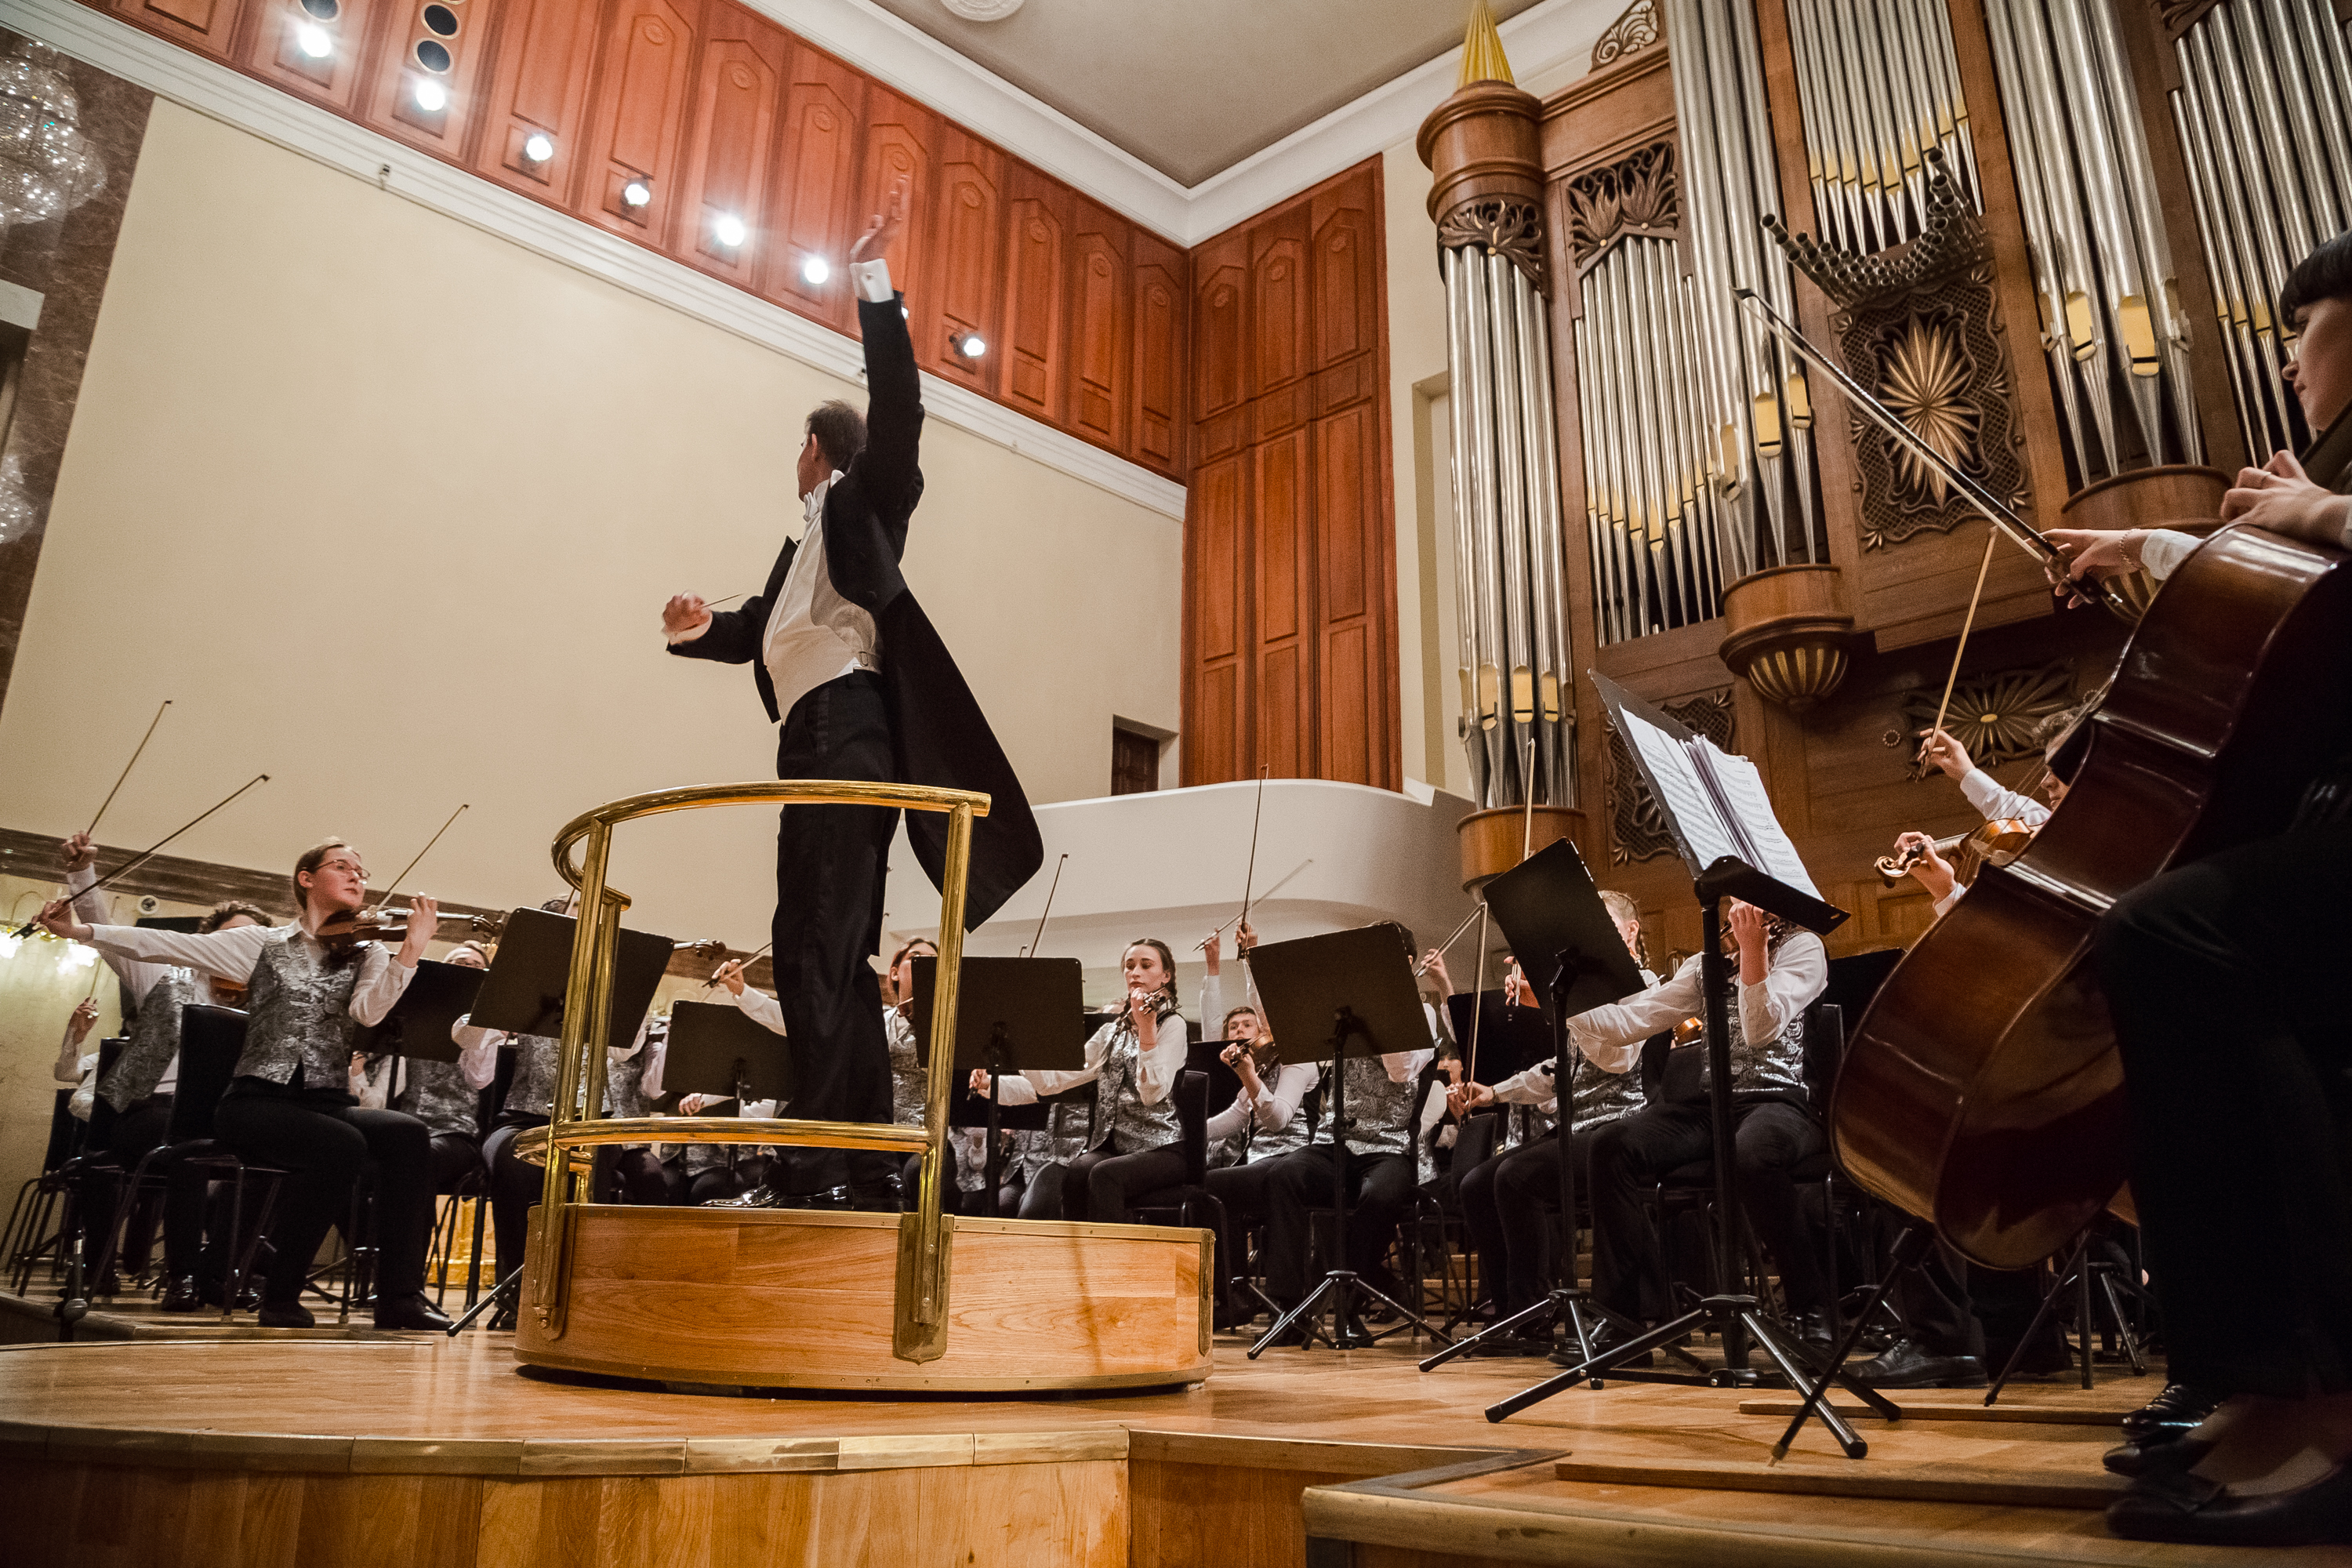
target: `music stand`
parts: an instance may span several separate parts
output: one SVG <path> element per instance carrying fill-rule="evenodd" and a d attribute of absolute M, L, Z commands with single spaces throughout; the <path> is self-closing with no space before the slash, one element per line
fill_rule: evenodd
<path fill-rule="evenodd" d="M 708 1003 L 681 1000 L 673 1005 L 663 1078 L 665 1091 L 677 1090 L 734 1100 L 739 1115 L 752 1100 L 790 1100 L 794 1086 L 791 1058 L 784 1037 L 752 1019 L 731 1003 Z M 740 1145 L 729 1143 L 726 1163 L 730 1173 L 735 1170 Z"/>
<path fill-rule="evenodd" d="M 1492 1406 L 1486 1413 L 1493 1423 L 1696 1331 L 1719 1333 L 1726 1364 L 1706 1376 L 1655 1372 L 1615 1373 L 1622 1380 L 1740 1388 L 1759 1381 L 1748 1365 L 1748 1340 L 1762 1347 L 1792 1389 L 1811 1385 L 1805 1351 L 1760 1313 L 1757 1298 L 1737 1290 L 1744 1214 L 1735 1192 L 1728 1005 L 1729 975 L 1722 948 L 1724 900 L 1738 898 L 1808 931 L 1824 934 L 1847 919 L 1846 913 L 1823 902 L 1773 813 L 1761 776 L 1747 759 L 1728 755 L 1597 672 L 1589 673 L 1663 816 L 1688 871 L 1702 914 L 1701 962 L 1706 1011 L 1708 1093 L 1716 1205 L 1717 1290 L 1691 1311 Z M 1863 1458 L 1868 1447 L 1832 1405 L 1815 1400 L 1816 1413 L 1850 1458 Z M 1837 1381 L 1889 1420 L 1901 1415 L 1891 1401 L 1833 1367 Z"/>
<path fill-rule="evenodd" d="M 1364 1282 L 1349 1266 L 1345 1252 L 1349 1214 L 1344 1065 L 1351 1058 L 1427 1049 L 1433 1044 L 1412 971 L 1412 942 L 1402 926 L 1387 922 L 1255 947 L 1248 962 L 1269 1027 L 1278 1039 L 1309 1040 L 1323 1033 L 1329 1052 L 1328 1099 L 1338 1251 L 1332 1267 L 1307 1297 L 1278 1318 L 1247 1352 L 1253 1360 L 1303 1320 L 1308 1323 L 1307 1345 L 1321 1331 L 1318 1310 L 1326 1296 L 1333 1298 L 1334 1325 L 1328 1337 L 1335 1349 L 1361 1348 L 1373 1341 L 1350 1328 L 1359 1295 L 1381 1301 L 1442 1342 L 1451 1341 L 1420 1314 Z"/>
<path fill-rule="evenodd" d="M 560 1037 L 577 921 L 574 917 L 535 909 L 518 909 L 509 912 L 473 1005 L 472 1025 L 519 1036 Z M 607 1045 L 625 1051 L 632 1044 L 676 948 L 668 938 L 622 928 L 618 932 Z"/>
<path fill-rule="evenodd" d="M 451 1032 L 457 1018 L 472 1011 L 485 978 L 485 969 L 421 959 L 409 984 L 384 1018 L 358 1031 L 354 1050 L 362 1055 L 390 1055 L 449 1063 L 457 1062 L 461 1051 Z"/>
<path fill-rule="evenodd" d="M 989 1072 L 984 1170 L 992 1215 L 1001 1199 L 1001 1079 L 1030 1069 L 1074 1072 L 1083 1068 L 1086 1039 L 1082 963 L 1076 958 L 965 958 L 960 965 L 956 999 L 954 1072 L 961 1082 L 976 1068 Z M 919 1059 L 927 1065 L 933 1022 L 938 959 L 919 955 L 913 960 L 911 1022 Z"/>
<path fill-rule="evenodd" d="M 1559 1153 L 1559 1194 L 1568 1243 L 1561 1247 L 1557 1285 L 1545 1300 L 1496 1322 L 1470 1339 L 1446 1347 L 1421 1363 L 1425 1371 L 1465 1352 L 1469 1345 L 1557 1312 L 1568 1326 L 1582 1362 L 1592 1358 L 1585 1309 L 1594 1305 L 1577 1282 L 1575 1255 L 1577 1173 L 1572 1146 L 1577 1063 L 1569 1040 L 1568 1019 L 1643 989 L 1642 975 L 1581 858 L 1570 841 L 1560 839 L 1486 884 L 1483 896 L 1524 970 L 1549 958 L 1555 967 L 1549 985 L 1538 993 L 1538 1018 L 1546 1032 L 1552 1063 Z"/>

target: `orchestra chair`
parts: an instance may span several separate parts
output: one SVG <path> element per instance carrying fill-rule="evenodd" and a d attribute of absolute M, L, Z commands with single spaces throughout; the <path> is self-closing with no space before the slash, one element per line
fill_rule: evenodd
<path fill-rule="evenodd" d="M 81 1151 L 85 1124 L 69 1111 L 72 1090 L 61 1088 L 55 1090 L 50 1129 L 39 1173 L 21 1184 L 5 1232 L 0 1232 L 0 1255 L 15 1279 L 15 1292 L 23 1294 L 34 1265 L 44 1253 L 52 1256 L 53 1267 L 63 1228 L 52 1228 L 64 1190 L 59 1172 Z"/>
<path fill-rule="evenodd" d="M 1490 1293 L 1497 1282 L 1472 1277 L 1477 1246 L 1470 1234 L 1459 1198 L 1460 1181 L 1496 1156 L 1503 1122 L 1502 1111 L 1480 1110 L 1459 1123 L 1447 1174 L 1422 1190 L 1439 1208 L 1443 1248 L 1450 1280 L 1454 1256 L 1460 1254 L 1462 1288 L 1458 1303 L 1449 1303 L 1444 1327 L 1449 1334 L 1473 1312 L 1482 1292 Z"/>
<path fill-rule="evenodd" d="M 1183 1183 L 1150 1193 L 1129 1205 L 1140 1224 L 1197 1226 L 1223 1235 L 1225 1215 L 1223 1203 L 1205 1188 L 1207 1142 L 1205 1128 L 1210 1077 L 1204 1072 L 1185 1070 L 1179 1073 L 1172 1095 L 1180 1123 L 1180 1142 L 1185 1171 Z"/>
<path fill-rule="evenodd" d="M 229 1222 L 223 1247 L 229 1257 L 223 1285 L 223 1321 L 228 1321 L 250 1279 L 287 1173 L 286 1169 L 246 1161 L 215 1136 L 215 1116 L 218 1102 L 229 1086 L 243 1048 L 242 1030 L 184 1027 L 173 1109 L 164 1146 L 149 1158 L 167 1156 L 175 1163 L 201 1166 L 229 1188 Z M 248 1184 L 257 1187 L 248 1202 Z"/>
<path fill-rule="evenodd" d="M 43 1247 L 50 1257 L 50 1278 L 55 1280 L 70 1268 L 76 1237 L 81 1234 L 88 1194 L 100 1183 L 118 1191 L 125 1172 L 110 1152 L 117 1113 L 105 1098 L 93 1096 L 89 1121 L 81 1126 L 76 1152 L 42 1178 L 48 1200 L 44 1208 L 54 1213 L 58 1227 Z M 94 1081 L 101 1081 L 127 1046 L 127 1037 L 112 1037 L 100 1043 Z M 89 1268 L 100 1249 L 93 1237 L 81 1237 L 85 1295 L 92 1294 L 101 1277 Z M 16 1282 L 18 1294 L 23 1294 L 29 1284 L 32 1258 L 28 1257 Z M 119 1216 L 122 1206 L 118 1203 L 113 1212 Z"/>

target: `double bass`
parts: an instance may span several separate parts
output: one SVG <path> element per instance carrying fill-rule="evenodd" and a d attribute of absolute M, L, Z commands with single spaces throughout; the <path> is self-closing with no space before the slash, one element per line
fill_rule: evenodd
<path fill-rule="evenodd" d="M 2242 526 L 2215 534 L 2178 566 L 2133 632 L 2108 689 L 2059 760 L 2070 789 L 2030 847 L 2008 866 L 1985 866 L 1967 895 L 1900 959 L 1853 1030 L 1831 1108 L 1830 1138 L 1838 1163 L 1860 1186 L 1926 1220 L 1963 1257 L 1994 1269 L 2022 1269 L 2053 1254 L 2110 1206 L 2128 1220 L 2129 1131 L 2122 1068 L 2105 996 L 2090 961 L 2099 920 L 2120 896 L 2177 865 L 2286 829 L 2310 782 L 2344 754 L 2352 683 L 2352 557 Z M 2339 418 L 2303 458 L 2314 481 L 2341 490 L 2352 483 L 2352 419 Z M 1790 344 L 1841 382 L 1851 381 L 1809 345 Z M 1866 392 L 1848 386 L 1858 411 L 1874 418 Z M 1881 426 L 1900 441 L 1910 435 L 1890 414 Z M 2005 531 L 2026 527 L 2013 516 L 1993 519 Z"/>

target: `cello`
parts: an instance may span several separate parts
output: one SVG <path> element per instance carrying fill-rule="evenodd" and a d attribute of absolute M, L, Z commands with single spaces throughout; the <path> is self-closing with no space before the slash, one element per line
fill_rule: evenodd
<path fill-rule="evenodd" d="M 2065 749 L 2073 770 L 2067 795 L 2026 850 L 2008 866 L 1986 865 L 1965 898 L 1905 952 L 1852 1031 L 1829 1115 L 1835 1159 L 1858 1185 L 1934 1226 L 1940 1238 L 1969 1260 L 1998 1270 L 2028 1268 L 2057 1251 L 2105 1209 L 2133 1219 L 2126 1185 L 2131 1148 L 2121 1063 L 2091 953 L 2099 921 L 2118 897 L 2175 866 L 2286 829 L 2310 781 L 2342 755 L 2347 732 L 2343 693 L 2352 693 L 2352 559 L 2342 553 L 2239 525 L 2213 535 L 2178 566 L 2133 632 L 2105 696 Z M 1860 412 L 1956 479 L 1967 480 L 1781 319 L 1772 328 L 1792 349 L 1835 379 Z M 2352 418 L 2339 418 L 2304 458 L 2314 482 L 2340 490 L 2352 481 Z M 1957 487 L 2005 532 L 2033 531 L 1979 486 Z"/>

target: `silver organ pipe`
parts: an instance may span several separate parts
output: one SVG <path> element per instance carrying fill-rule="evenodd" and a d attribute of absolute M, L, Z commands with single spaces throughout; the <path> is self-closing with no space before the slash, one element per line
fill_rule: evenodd
<path fill-rule="evenodd" d="M 2230 379 L 2252 458 L 2257 462 L 2277 448 L 2299 448 L 2310 435 L 2296 401 L 2280 385 L 2279 371 L 2294 353 L 2293 324 L 2274 320 L 2273 304 L 2287 272 L 2310 248 L 2352 224 L 2352 140 L 2344 120 L 2352 108 L 2352 60 L 2328 0 L 2224 0 L 2201 15 L 2173 43 L 2182 85 L 2171 94 L 2171 108 L 2185 155 L 2204 254 L 2213 279 L 2219 326 L 2229 353 Z"/>

